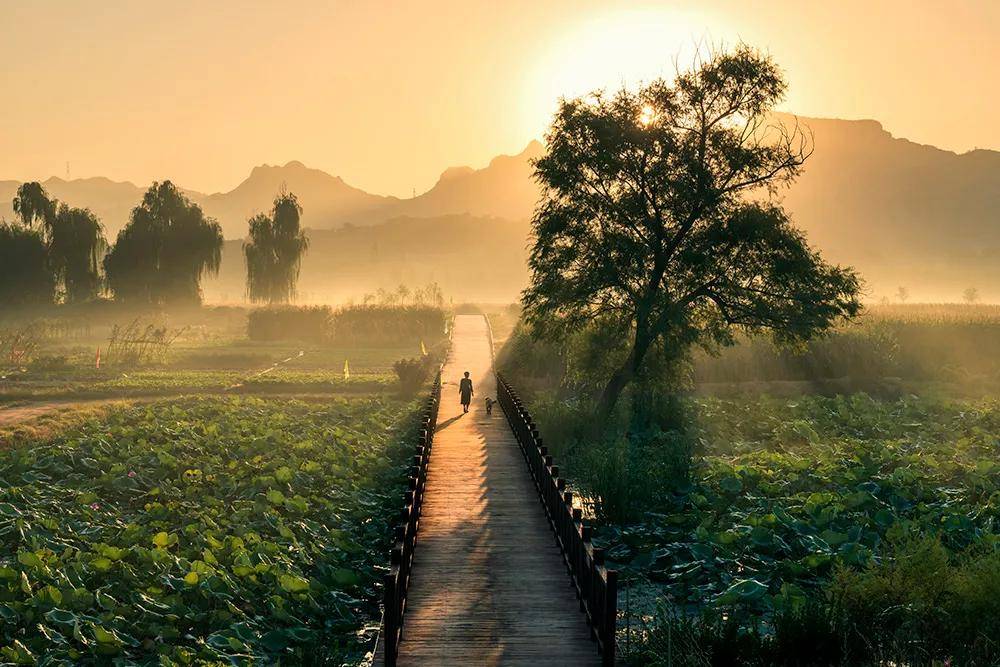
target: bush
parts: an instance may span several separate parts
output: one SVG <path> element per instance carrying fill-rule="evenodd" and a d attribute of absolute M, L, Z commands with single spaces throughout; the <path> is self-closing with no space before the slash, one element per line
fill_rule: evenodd
<path fill-rule="evenodd" d="M 393 363 L 393 368 L 399 380 L 401 388 L 406 392 L 415 392 L 420 389 L 429 377 L 432 371 L 434 363 L 430 355 L 425 355 L 419 358 L 401 359 Z"/>
<path fill-rule="evenodd" d="M 314 342 L 322 342 L 329 339 L 331 328 L 332 312 L 329 306 L 312 306 L 306 307 L 284 306 L 273 306 L 252 310 L 248 317 L 247 327 L 248 339 L 256 341 L 300 340 Z"/>
<path fill-rule="evenodd" d="M 342 308 L 333 315 L 332 324 L 332 339 L 338 345 L 361 345 L 368 346 L 393 345 L 411 345 L 423 341 L 430 346 L 445 337 L 445 312 L 440 308 L 428 306 L 386 306 L 362 305 Z"/>
<path fill-rule="evenodd" d="M 32 360 L 28 365 L 28 369 L 33 372 L 59 372 L 72 370 L 73 366 L 69 362 L 66 356 L 62 355 L 41 355 Z"/>
<path fill-rule="evenodd" d="M 925 536 L 899 539 L 890 543 L 883 559 L 862 570 L 840 569 L 830 585 L 834 607 L 845 625 L 845 643 L 852 648 L 850 662 L 858 664 L 892 661 L 898 664 L 926 665 L 935 660 L 951 659 L 953 664 L 972 665 L 997 665 L 1000 658 L 1000 583 L 1000 554 L 991 550 L 953 558 L 938 538 Z"/>

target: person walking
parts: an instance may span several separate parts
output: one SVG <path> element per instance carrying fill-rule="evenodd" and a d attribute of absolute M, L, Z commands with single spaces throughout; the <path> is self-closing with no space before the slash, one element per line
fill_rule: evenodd
<path fill-rule="evenodd" d="M 470 378 L 470 374 L 467 370 L 461 380 L 459 386 L 460 397 L 463 408 L 463 413 L 468 413 L 474 391 L 472 382 Z"/>

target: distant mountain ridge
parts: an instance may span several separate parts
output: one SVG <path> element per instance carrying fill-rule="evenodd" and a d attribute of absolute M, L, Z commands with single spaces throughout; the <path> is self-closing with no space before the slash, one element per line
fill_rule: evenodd
<path fill-rule="evenodd" d="M 898 285 L 906 286 L 917 299 L 956 299 L 965 287 L 976 286 L 984 297 L 1000 301 L 1000 264 L 994 259 L 1000 252 L 1000 151 L 980 150 L 959 154 L 891 136 L 878 121 L 798 118 L 814 132 L 815 151 L 797 182 L 780 194 L 795 221 L 829 260 L 857 267 L 868 281 L 872 297 L 893 293 Z M 228 239 L 243 238 L 249 216 L 269 209 L 274 195 L 283 187 L 297 195 L 304 209 L 303 225 L 312 229 L 373 226 L 400 218 L 438 218 L 449 216 L 508 220 L 523 223 L 530 218 L 539 191 L 532 178 L 531 160 L 543 153 L 543 146 L 534 140 L 521 153 L 495 157 L 485 168 L 454 167 L 444 170 L 435 185 L 422 195 L 406 199 L 367 193 L 321 170 L 308 168 L 300 162 L 255 167 L 246 180 L 229 192 L 207 195 L 188 190 L 188 195 L 221 223 Z M 91 208 L 105 223 L 111 241 L 141 198 L 143 187 L 97 178 L 71 180 L 51 178 L 44 182 L 50 194 L 71 204 Z M 11 200 L 19 183 L 0 180 L 0 216 L 12 218 Z M 477 244 L 479 236 L 465 240 Z M 304 266 L 303 281 L 309 280 Z"/>
<path fill-rule="evenodd" d="M 371 225 L 399 217 L 433 217 L 441 215 L 466 214 L 515 220 L 530 217 L 537 193 L 531 179 L 530 160 L 542 154 L 543 146 L 534 140 L 520 154 L 497 156 L 486 168 L 452 167 L 445 170 L 435 185 L 425 193 L 409 199 L 372 194 L 348 184 L 341 178 L 295 161 L 282 165 L 263 165 L 254 167 L 248 177 L 230 192 L 207 194 L 185 189 L 188 196 L 221 224 L 226 238 L 236 239 L 245 236 L 248 218 L 255 214 L 268 211 L 276 194 L 283 189 L 294 193 L 304 208 L 302 225 L 316 229 L 333 229 L 347 224 Z M 140 202 L 145 189 L 130 182 L 117 182 L 101 177 L 69 180 L 53 177 L 43 182 L 50 195 L 71 205 L 89 208 L 102 219 L 110 241 L 126 223 L 132 208 Z M 13 218 L 12 200 L 20 181 L 0 181 L 0 217 Z"/>

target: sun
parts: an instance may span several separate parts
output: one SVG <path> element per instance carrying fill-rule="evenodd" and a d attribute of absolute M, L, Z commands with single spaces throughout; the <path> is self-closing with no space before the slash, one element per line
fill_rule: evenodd
<path fill-rule="evenodd" d="M 647 126 L 651 124 L 655 118 L 655 111 L 651 105 L 644 105 L 641 110 L 639 117 L 639 123 L 643 126 Z"/>
<path fill-rule="evenodd" d="M 697 51 L 718 41 L 732 39 L 724 23 L 704 10 L 696 13 L 673 8 L 648 7 L 613 10 L 572 26 L 553 38 L 535 57 L 537 64 L 525 79 L 522 109 L 526 121 L 541 129 L 548 125 L 560 97 L 578 97 L 603 88 L 609 94 L 624 86 L 631 87 L 659 78 L 673 79 L 677 65 L 684 69 L 691 63 Z"/>

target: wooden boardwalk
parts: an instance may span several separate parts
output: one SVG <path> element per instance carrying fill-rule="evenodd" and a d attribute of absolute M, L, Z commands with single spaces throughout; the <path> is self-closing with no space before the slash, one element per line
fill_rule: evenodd
<path fill-rule="evenodd" d="M 468 665 L 601 665 L 600 660 L 558 548 L 517 443 L 498 405 L 488 417 L 484 405 L 485 396 L 496 398 L 488 327 L 483 316 L 461 315 L 456 317 L 451 356 L 444 367 L 442 399 L 431 457 L 398 658 L 399 666 Z M 471 373 L 476 393 L 470 413 L 462 415 L 457 386 L 464 370 Z"/>

